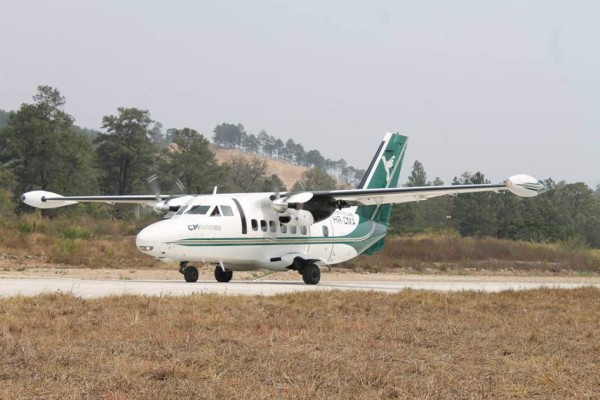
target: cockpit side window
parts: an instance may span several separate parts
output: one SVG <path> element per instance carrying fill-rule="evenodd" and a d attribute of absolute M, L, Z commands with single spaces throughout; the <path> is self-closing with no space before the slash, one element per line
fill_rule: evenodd
<path fill-rule="evenodd" d="M 234 215 L 231 207 L 230 206 L 222 205 L 220 206 L 222 213 L 222 215 L 225 216 L 232 216 Z"/>
<path fill-rule="evenodd" d="M 187 211 L 185 211 L 185 214 L 190 214 L 203 215 L 207 213 L 210 207 L 211 206 L 203 205 L 194 205 Z"/>

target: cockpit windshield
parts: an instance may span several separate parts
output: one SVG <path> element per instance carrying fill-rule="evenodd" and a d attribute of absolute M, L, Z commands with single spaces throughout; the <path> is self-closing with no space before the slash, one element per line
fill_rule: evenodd
<path fill-rule="evenodd" d="M 231 216 L 235 215 L 234 214 L 231 207 L 227 205 L 214 205 L 198 204 L 198 199 L 191 198 L 188 202 L 181 206 L 175 215 L 179 216 L 183 214 L 188 215 L 209 215 L 212 217 Z"/>
<path fill-rule="evenodd" d="M 204 205 L 193 205 L 189 210 L 184 213 L 187 214 L 192 214 L 203 215 L 207 213 L 210 208 L 210 206 Z"/>
<path fill-rule="evenodd" d="M 175 214 L 175 215 L 179 215 L 183 214 L 186 210 L 188 210 L 190 206 L 194 201 L 196 199 L 192 198 L 189 200 L 179 208 L 179 209 Z"/>

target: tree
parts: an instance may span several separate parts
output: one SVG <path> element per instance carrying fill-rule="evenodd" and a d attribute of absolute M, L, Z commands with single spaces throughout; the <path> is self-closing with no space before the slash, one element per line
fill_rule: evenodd
<path fill-rule="evenodd" d="M 273 157 L 273 156 L 276 151 L 276 141 L 274 137 L 266 135 L 268 136 L 264 137 L 261 141 L 262 145 L 262 152 L 269 157 Z"/>
<path fill-rule="evenodd" d="M 102 128 L 107 131 L 96 139 L 99 164 L 103 174 L 104 189 L 111 193 L 122 195 L 130 194 L 139 189 L 146 190 L 146 180 L 151 172 L 155 154 L 155 150 L 149 139 L 148 127 L 152 121 L 148 111 L 135 108 L 118 108 L 118 115 L 104 116 Z"/>
<path fill-rule="evenodd" d="M 268 176 L 264 179 L 264 183 L 262 191 L 269 192 L 286 192 L 287 189 L 283 181 L 275 174 L 271 174 L 273 175 Z"/>
<path fill-rule="evenodd" d="M 249 160 L 245 157 L 240 155 L 232 158 L 227 164 L 230 170 L 230 178 L 233 184 L 233 190 L 241 192 L 252 192 L 262 190 L 266 176 L 266 170 L 267 164 L 265 160 L 258 157 L 254 157 Z"/>
<path fill-rule="evenodd" d="M 283 155 L 283 150 L 285 147 L 285 145 L 281 139 L 276 139 L 275 143 L 274 144 L 275 151 L 277 152 L 277 158 L 279 158 L 280 159 Z"/>
<path fill-rule="evenodd" d="M 9 112 L 2 110 L 0 110 L 0 128 L 1 128 L 6 125 L 6 122 L 8 118 L 9 114 Z"/>
<path fill-rule="evenodd" d="M 316 168 L 312 168 L 304 172 L 301 176 L 300 180 L 293 186 L 292 191 L 294 192 L 337 189 L 338 185 L 336 181 L 324 171 Z"/>
<path fill-rule="evenodd" d="M 65 99 L 56 88 L 48 86 L 38 86 L 38 92 L 33 98 L 34 104 L 22 104 L 18 111 L 10 113 L 0 134 L 1 146 L 0 156 L 3 162 L 7 162 L 15 180 L 15 191 L 17 195 L 25 191 L 37 189 L 50 190 L 66 194 L 95 191 L 95 176 L 92 165 L 93 153 L 89 141 L 73 128 L 73 118 L 63 110 Z"/>
<path fill-rule="evenodd" d="M 305 165 L 306 163 L 306 153 L 304 148 L 302 144 L 297 143 L 294 148 L 293 152 L 294 156 L 294 160 L 297 166 L 298 165 Z"/>
<path fill-rule="evenodd" d="M 163 126 L 160 122 L 156 121 L 153 126 L 149 131 L 148 135 L 149 135 L 150 142 L 155 145 L 160 147 L 164 147 L 166 144 L 166 139 L 165 135 L 162 130 Z"/>
<path fill-rule="evenodd" d="M 325 159 L 318 150 L 311 150 L 307 152 L 305 157 L 306 159 L 307 164 L 312 166 L 315 168 L 324 169 L 325 163 Z"/>
<path fill-rule="evenodd" d="M 251 153 L 256 154 L 259 152 L 260 148 L 260 142 L 257 137 L 253 134 L 252 134 L 245 136 L 243 141 L 242 144 L 243 149 L 247 152 Z"/>
<path fill-rule="evenodd" d="M 236 125 L 227 123 L 223 123 L 216 126 L 213 131 L 214 133 L 213 140 L 215 144 L 223 147 L 232 149 L 241 147 L 243 140 L 246 135 L 245 127 L 241 124 Z"/>
<path fill-rule="evenodd" d="M 459 233 L 464 236 L 497 236 L 498 229 L 496 211 L 498 207 L 496 203 L 498 201 L 496 193 L 485 192 L 481 193 L 474 193 L 462 194 L 452 199 L 452 220 Z M 462 174 L 461 179 L 455 178 L 452 184 L 481 184 L 490 183 L 480 171 L 472 175 L 468 171 Z"/>
<path fill-rule="evenodd" d="M 222 179 L 221 170 L 216 162 L 215 155 L 210 149 L 210 142 L 195 130 L 188 128 L 176 129 L 172 132 L 172 138 L 173 144 L 166 152 L 167 165 L 166 169 L 171 178 L 180 180 L 184 185 L 186 193 L 190 194 L 203 193 L 207 192 Z"/>
<path fill-rule="evenodd" d="M 294 150 L 296 145 L 294 140 L 292 139 L 288 139 L 285 144 L 284 148 L 281 151 L 281 155 L 286 161 L 293 162 L 294 154 Z"/>
<path fill-rule="evenodd" d="M 424 168 L 422 164 L 417 159 L 413 165 L 412 171 L 408 179 L 406 186 L 411 187 L 418 187 L 427 185 L 427 176 Z"/>

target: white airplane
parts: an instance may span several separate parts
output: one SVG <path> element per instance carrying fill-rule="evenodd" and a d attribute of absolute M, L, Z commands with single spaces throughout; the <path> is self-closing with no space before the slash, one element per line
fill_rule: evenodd
<path fill-rule="evenodd" d="M 393 204 L 426 200 L 437 196 L 489 191 L 498 192 L 507 190 L 521 197 L 533 197 L 547 190 L 543 183 L 527 175 L 516 175 L 500 184 L 412 187 L 396 188 L 408 138 L 398 134 L 386 133 L 358 189 L 310 191 L 295 193 L 227 193 L 203 195 L 177 195 L 81 196 L 63 196 L 45 191 L 33 191 L 22 194 L 22 201 L 31 206 L 44 209 L 61 207 L 82 202 L 127 203 L 150 206 L 168 217 L 141 230 L 136 239 L 136 245 L 141 252 L 165 262 L 180 262 L 179 270 L 188 282 L 197 282 L 199 275 L 197 268 L 190 264 L 199 262 L 216 264 L 214 275 L 218 282 L 230 282 L 234 271 L 265 269 L 273 271 L 295 270 L 301 274 L 306 284 L 317 284 L 320 279 L 320 266 L 331 265 L 349 260 L 361 254 L 372 254 L 382 249 Z"/>

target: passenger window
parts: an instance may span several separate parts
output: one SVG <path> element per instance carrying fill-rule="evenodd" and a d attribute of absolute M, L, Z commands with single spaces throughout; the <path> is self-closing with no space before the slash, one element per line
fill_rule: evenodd
<path fill-rule="evenodd" d="M 222 215 L 225 216 L 233 216 L 232 208 L 229 206 L 220 206 L 220 207 L 222 211 Z"/>
<path fill-rule="evenodd" d="M 290 233 L 292 234 L 296 234 L 297 232 L 297 227 L 295 226 L 290 226 Z"/>
<path fill-rule="evenodd" d="M 215 206 L 211 214 L 211 218 L 212 217 L 218 216 L 217 217 L 221 215 L 217 206 Z"/>
<path fill-rule="evenodd" d="M 307 233 L 307 227 L 305 226 L 301 226 L 300 230 L 302 235 L 306 235 Z"/>
<path fill-rule="evenodd" d="M 287 234 L 287 226 L 282 224 L 280 224 L 280 229 L 281 233 L 285 234 L 286 232 Z"/>
<path fill-rule="evenodd" d="M 253 231 L 258 231 L 258 221 L 256 219 L 252 219 L 251 222 L 251 226 Z"/>
<path fill-rule="evenodd" d="M 323 235 L 324 237 L 328 237 L 329 235 L 329 231 L 327 226 L 323 226 L 322 229 L 323 227 Z"/>
<path fill-rule="evenodd" d="M 261 229 L 263 232 L 267 232 L 267 222 L 264 220 L 262 220 L 260 221 Z"/>
<path fill-rule="evenodd" d="M 276 232 L 276 225 L 275 221 L 269 221 L 270 231 L 272 232 Z"/>
<path fill-rule="evenodd" d="M 195 205 L 190 208 L 189 211 L 185 212 L 186 214 L 190 214 L 203 215 L 207 213 L 210 207 L 211 206 L 201 205 Z"/>

